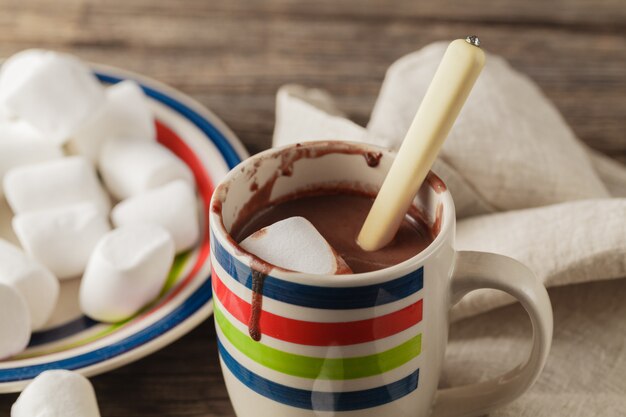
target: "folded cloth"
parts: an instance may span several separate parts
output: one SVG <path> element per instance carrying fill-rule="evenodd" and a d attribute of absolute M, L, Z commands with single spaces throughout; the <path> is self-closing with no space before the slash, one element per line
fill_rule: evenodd
<path fill-rule="evenodd" d="M 576 137 L 555 107 L 532 81 L 512 68 L 503 58 L 489 54 L 486 65 L 432 169 L 446 181 L 454 199 L 458 215 L 457 249 L 490 251 L 515 258 L 529 266 L 546 286 L 626 277 L 626 166 L 590 149 Z M 277 95 L 276 123 L 273 141 L 274 146 L 311 140 L 338 139 L 371 143 L 394 149 L 401 143 L 446 48 L 447 43 L 435 43 L 400 59 L 389 68 L 367 129 L 347 120 L 326 92 L 294 85 L 282 86 Z M 452 318 L 457 320 L 510 303 L 514 300 L 493 289 L 473 292 L 454 307 Z"/>

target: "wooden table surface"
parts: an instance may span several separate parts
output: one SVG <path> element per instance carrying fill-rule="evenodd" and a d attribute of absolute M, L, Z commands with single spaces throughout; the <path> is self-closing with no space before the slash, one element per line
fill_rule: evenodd
<path fill-rule="evenodd" d="M 36 47 L 68 51 L 92 61 L 110 64 L 145 74 L 182 90 L 215 111 L 237 134 L 252 154 L 270 145 L 274 119 L 274 95 L 280 84 L 298 83 L 327 89 L 336 97 L 341 108 L 357 122 L 366 123 L 386 69 L 394 60 L 435 40 L 456 38 L 470 34 L 479 34 L 486 50 L 505 56 L 518 69 L 532 77 L 559 108 L 577 135 L 595 148 L 626 162 L 626 4 L 624 0 L 475 0 L 471 2 L 448 0 L 429 1 L 403 0 L 322 0 L 300 1 L 278 0 L 175 0 L 0 0 L 0 56 L 6 57 L 22 49 Z M 233 416 L 218 364 L 213 324 L 207 321 L 194 331 L 158 353 L 116 371 L 94 378 L 103 417 L 182 416 Z M 15 395 L 0 396 L 0 416 L 7 416 Z"/>

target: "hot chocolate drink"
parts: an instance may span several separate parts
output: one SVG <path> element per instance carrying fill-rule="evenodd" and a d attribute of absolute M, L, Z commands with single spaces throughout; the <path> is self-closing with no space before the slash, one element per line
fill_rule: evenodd
<path fill-rule="evenodd" d="M 375 197 L 352 191 L 342 190 L 334 193 L 298 196 L 261 209 L 247 219 L 239 219 L 234 226 L 231 235 L 238 243 L 255 232 L 278 221 L 295 216 L 301 216 L 309 220 L 355 273 L 369 272 L 385 268 L 407 260 L 426 248 L 434 239 L 434 233 L 417 212 L 406 216 L 397 234 L 392 242 L 381 250 L 367 253 L 358 246 L 356 238 L 373 203 Z"/>

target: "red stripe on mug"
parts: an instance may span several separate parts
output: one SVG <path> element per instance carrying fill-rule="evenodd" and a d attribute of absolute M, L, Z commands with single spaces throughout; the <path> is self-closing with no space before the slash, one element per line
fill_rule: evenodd
<path fill-rule="evenodd" d="M 262 312 L 260 320 L 260 327 L 262 334 L 291 343 L 315 346 L 349 345 L 369 342 L 391 336 L 407 329 L 418 323 L 422 320 L 423 302 L 421 298 L 413 304 L 402 309 L 389 314 L 370 319 L 356 321 L 327 323 L 303 321 L 279 316 L 267 311 Z M 244 325 L 248 325 L 251 312 L 251 305 L 236 295 L 223 282 L 213 268 L 212 277 L 214 294 L 227 311 Z"/>

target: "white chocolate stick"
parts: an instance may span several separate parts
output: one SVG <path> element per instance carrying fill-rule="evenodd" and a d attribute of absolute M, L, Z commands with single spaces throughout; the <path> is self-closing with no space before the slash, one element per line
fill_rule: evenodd
<path fill-rule="evenodd" d="M 471 36 L 464 40 L 460 39 L 454 41 L 449 45 L 399 150 L 397 155 L 358 236 L 358 243 L 363 250 L 372 251 L 380 249 L 392 241 L 411 203 L 425 178 L 484 65 L 485 56 L 482 50 L 478 47 L 480 43 L 477 37 Z"/>

